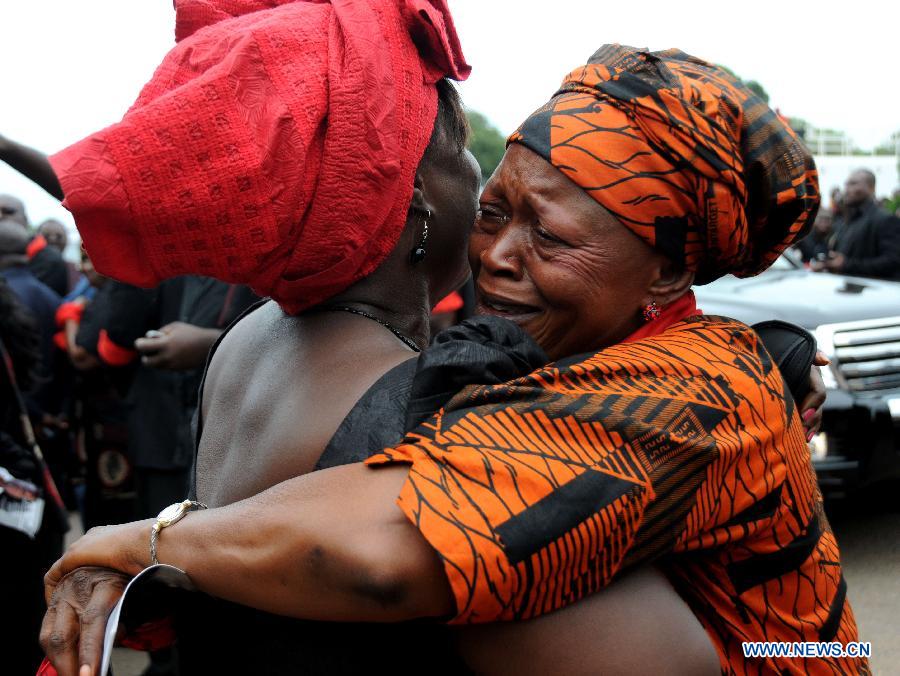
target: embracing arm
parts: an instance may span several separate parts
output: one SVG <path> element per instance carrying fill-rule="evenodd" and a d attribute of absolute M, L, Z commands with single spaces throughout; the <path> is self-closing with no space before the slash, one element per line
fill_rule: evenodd
<path fill-rule="evenodd" d="M 0 159 L 7 164 L 60 200 L 64 199 L 63 191 L 46 155 L 36 150 L 13 141 L 0 135 Z"/>
<path fill-rule="evenodd" d="M 182 521 L 160 532 L 158 552 L 159 561 L 184 569 L 200 590 L 221 598 L 278 614 L 318 620 L 349 621 L 399 621 L 413 618 L 451 616 L 454 612 L 454 601 L 439 557 L 394 502 L 409 471 L 404 465 L 375 469 L 356 464 L 311 473 L 285 482 L 255 496 L 229 506 L 190 513 Z M 149 564 L 149 537 L 152 519 L 129 524 L 93 529 L 67 552 L 46 577 L 48 598 L 63 575 L 81 566 L 103 566 L 134 575 Z"/>

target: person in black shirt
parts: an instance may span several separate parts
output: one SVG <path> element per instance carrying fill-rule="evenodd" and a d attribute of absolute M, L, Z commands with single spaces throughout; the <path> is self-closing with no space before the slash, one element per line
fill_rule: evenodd
<path fill-rule="evenodd" d="M 45 508 L 41 527 L 34 539 L 13 528 L 0 525 L 0 596 L 8 613 L 0 639 L 3 673 L 14 674 L 34 673 L 44 655 L 37 639 L 45 604 L 43 594 L 43 575 L 62 552 L 62 529 L 48 503 Z M 43 360 L 40 329 L 33 316 L 4 275 L 0 274 L 0 337 L 11 363 L 12 373 L 21 392 L 27 396 L 43 378 Z M 11 381 L 4 363 L 0 360 L 0 465 L 16 479 L 43 486 L 41 471 L 28 447 Z"/>
<path fill-rule="evenodd" d="M 829 255 L 825 261 L 812 264 L 812 270 L 885 279 L 900 280 L 900 219 L 878 207 L 874 200 L 876 183 L 874 174 L 865 168 L 851 173 L 845 184 L 843 213 L 834 221 L 834 234 Z"/>
<path fill-rule="evenodd" d="M 47 239 L 41 234 L 37 234 L 30 238 L 26 251 L 28 258 L 28 267 L 37 278 L 60 296 L 64 296 L 70 291 L 70 272 L 59 250 L 49 245 Z M 0 218 L 17 223 L 28 232 L 30 227 L 24 205 L 21 200 L 13 196 L 4 194 L 0 198 Z"/>
<path fill-rule="evenodd" d="M 810 263 L 815 260 L 825 260 L 829 251 L 829 242 L 832 232 L 833 214 L 825 209 L 821 209 L 817 215 L 813 228 L 805 238 L 796 245 L 796 249 L 800 252 L 803 263 Z"/>

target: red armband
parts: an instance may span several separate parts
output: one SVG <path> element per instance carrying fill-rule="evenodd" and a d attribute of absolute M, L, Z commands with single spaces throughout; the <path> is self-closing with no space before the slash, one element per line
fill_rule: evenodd
<path fill-rule="evenodd" d="M 84 310 L 84 304 L 77 301 L 72 301 L 61 304 L 57 310 L 55 318 L 58 327 L 62 328 L 67 321 L 74 321 L 80 324 Z"/>
<path fill-rule="evenodd" d="M 97 347 L 97 352 L 100 358 L 107 364 L 111 366 L 123 366 L 128 364 L 136 358 L 137 354 L 135 350 L 129 349 L 121 346 L 112 341 L 108 335 L 107 331 L 104 329 L 100 331 Z"/>
<path fill-rule="evenodd" d="M 36 235 L 28 244 L 26 248 L 26 254 L 29 259 L 31 259 L 38 253 L 47 247 L 48 245 L 47 241 L 43 235 Z"/>
<path fill-rule="evenodd" d="M 64 352 L 68 352 L 68 345 L 65 333 L 64 331 L 59 331 L 54 334 L 53 338 L 53 342 L 57 348 Z"/>

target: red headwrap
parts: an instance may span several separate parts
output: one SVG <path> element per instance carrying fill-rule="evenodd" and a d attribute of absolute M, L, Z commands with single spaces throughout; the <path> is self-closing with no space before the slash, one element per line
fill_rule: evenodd
<path fill-rule="evenodd" d="M 176 0 L 178 44 L 166 57 L 123 120 L 50 158 L 93 263 L 100 273 L 146 287 L 178 274 L 197 274 L 250 285 L 258 294 L 270 296 L 294 314 L 335 294 L 374 270 L 394 247 L 405 223 L 416 169 L 431 135 L 437 107 L 435 82 L 444 76 L 465 80 L 471 68 L 465 63 L 445 0 L 334 0 L 327 2 L 276 0 Z"/>

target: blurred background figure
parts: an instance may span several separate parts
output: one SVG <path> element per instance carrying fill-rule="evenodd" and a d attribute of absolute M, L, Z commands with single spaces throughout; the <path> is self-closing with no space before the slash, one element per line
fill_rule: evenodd
<path fill-rule="evenodd" d="M 6 219 L 0 222 L 0 273 L 5 279 L 12 291 L 31 314 L 37 324 L 41 334 L 43 366 L 42 375 L 48 377 L 53 346 L 52 337 L 55 332 L 55 313 L 61 302 L 61 297 L 37 277 L 31 268 L 27 252 L 30 238 L 27 229 L 17 220 Z"/>
<path fill-rule="evenodd" d="M 835 217 L 833 224 L 834 233 L 827 258 L 823 261 L 813 261 L 810 268 L 818 273 L 823 271 L 883 279 L 900 280 L 900 219 L 882 208 L 875 201 L 876 180 L 874 173 L 867 169 L 859 169 L 850 174 L 845 183 L 841 213 Z"/>
<path fill-rule="evenodd" d="M 67 294 L 72 292 L 80 280 L 82 276 L 78 265 L 64 258 L 68 243 L 68 233 L 63 223 L 53 218 L 44 221 L 37 227 L 37 235 L 42 236 L 49 247 L 57 251 L 62 257 L 68 274 L 67 287 Z"/>
<path fill-rule="evenodd" d="M 832 234 L 833 216 L 832 212 L 823 208 L 818 213 L 812 229 L 808 235 L 794 247 L 800 252 L 803 263 L 808 264 L 812 261 L 824 261 L 829 251 L 829 241 Z"/>
<path fill-rule="evenodd" d="M 64 225 L 59 221 L 55 219 L 47 219 L 38 226 L 37 233 L 45 238 L 49 246 L 57 250 L 60 254 L 64 254 L 68 243 L 68 236 Z"/>
<path fill-rule="evenodd" d="M 28 227 L 28 221 L 23 202 L 14 196 L 6 194 L 0 194 L 0 220 L 8 220 L 16 222 L 26 228 Z"/>
<path fill-rule="evenodd" d="M 26 254 L 28 259 L 28 266 L 35 277 L 60 296 L 68 294 L 71 287 L 70 271 L 62 257 L 62 250 L 49 245 L 48 241 L 43 234 L 31 234 L 29 222 L 23 202 L 12 195 L 0 194 L 0 218 L 19 224 L 24 230 L 27 236 Z M 63 226 L 62 231 L 63 243 L 68 240 Z M 59 237 L 52 225 L 51 231 L 58 242 Z"/>
<path fill-rule="evenodd" d="M 836 217 L 842 213 L 843 207 L 843 194 L 840 189 L 836 187 L 831 191 L 830 198 L 830 210 L 833 217 Z"/>
<path fill-rule="evenodd" d="M 19 221 L 1 221 L 0 226 L 0 337 L 4 350 L 0 364 L 0 461 L 1 475 L 42 488 L 44 483 L 40 467 L 31 450 L 14 385 L 27 397 L 26 409 L 33 422 L 41 423 L 44 414 L 35 395 L 49 379 L 45 363 L 49 344 L 43 331 L 49 328 L 49 318 L 59 301 L 58 296 L 34 278 L 28 270 L 26 254 L 27 234 Z M 61 554 L 65 524 L 47 500 L 38 530 L 31 535 L 8 524 L 0 525 L 0 596 L 6 617 L 0 637 L 3 674 L 33 674 L 43 657 L 36 637 L 44 609 L 43 592 L 43 576 L 54 560 Z M 5 513 L 15 515 L 26 508 L 23 502 L 16 503 L 0 490 L 0 502 Z M 34 318 L 40 316 L 43 327 Z"/>

